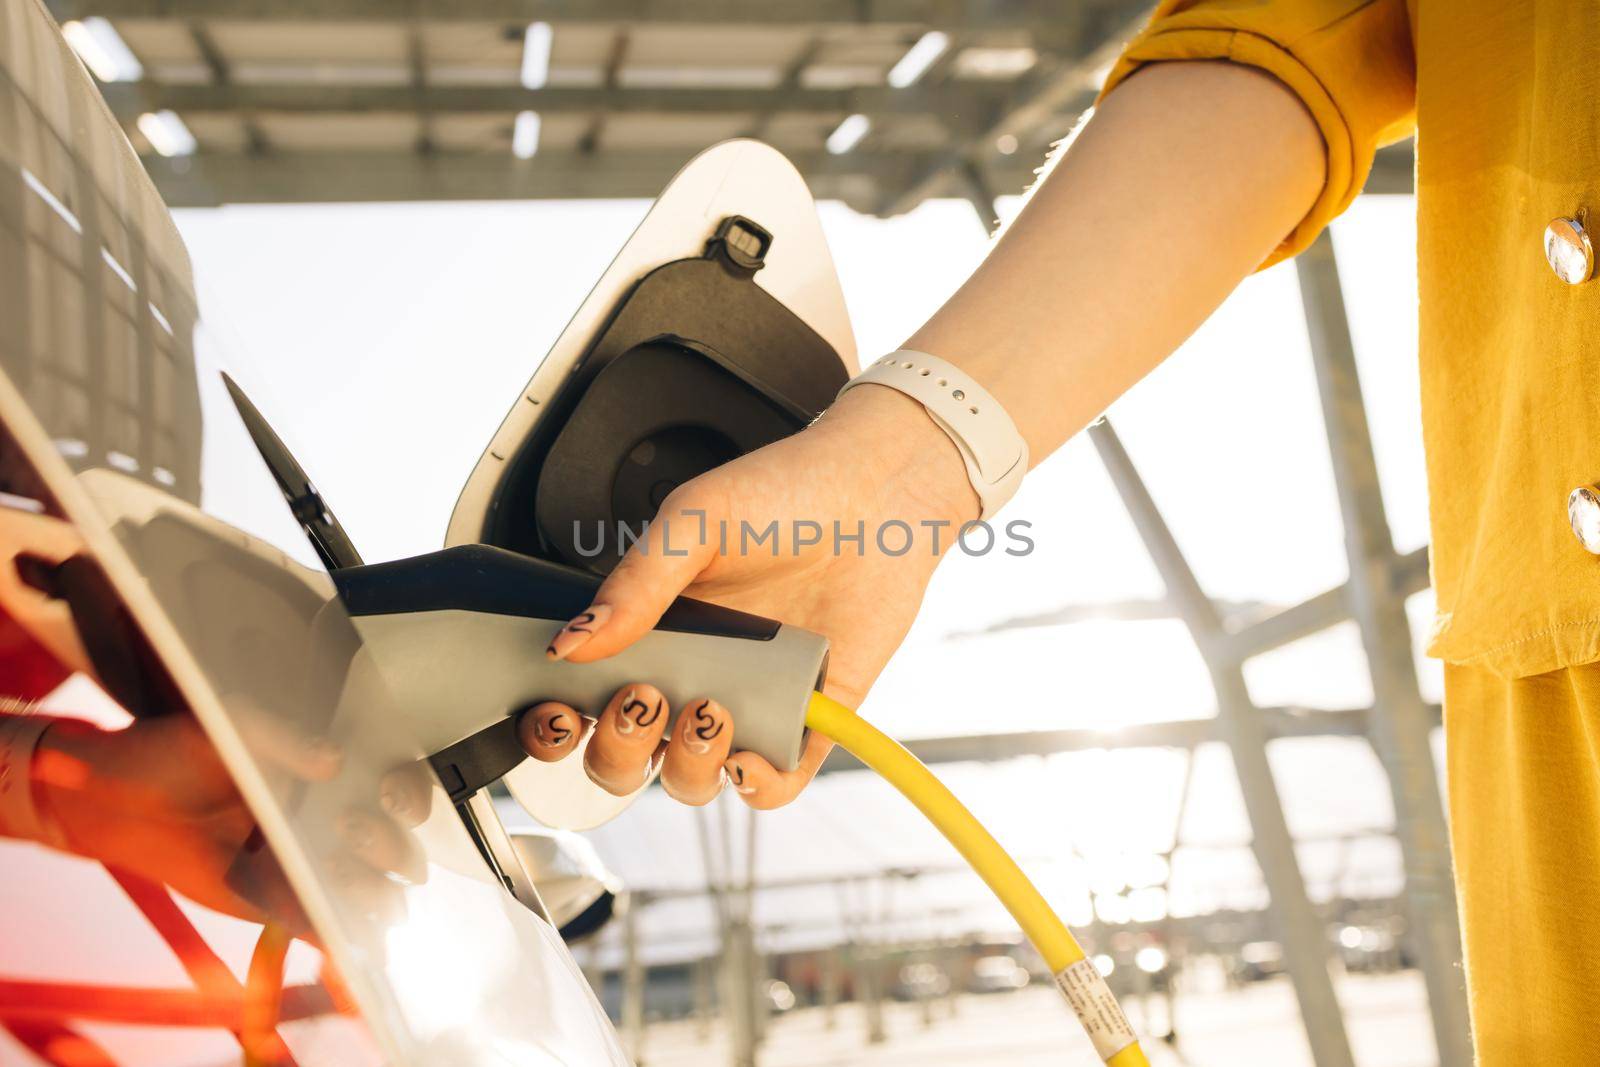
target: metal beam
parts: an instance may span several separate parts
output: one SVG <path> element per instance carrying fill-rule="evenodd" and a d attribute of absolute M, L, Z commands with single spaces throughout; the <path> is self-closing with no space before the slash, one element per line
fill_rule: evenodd
<path fill-rule="evenodd" d="M 1224 642 L 1229 655 L 1240 661 L 1299 640 L 1352 618 L 1350 606 L 1351 595 L 1348 585 L 1342 585 L 1254 622 L 1228 635 Z M 1391 580 L 1395 591 L 1402 599 L 1429 587 L 1428 550 L 1425 546 L 1394 559 Z"/>
<path fill-rule="evenodd" d="M 462 153 L 360 152 L 296 153 L 273 151 L 261 157 L 211 152 L 177 160 L 148 155 L 143 161 L 169 207 L 215 206 L 224 203 L 273 203 L 517 199 L 654 198 L 692 154 L 686 151 L 598 151 L 590 156 L 577 151 L 544 149 L 524 166 L 512 166 L 509 152 Z M 894 152 L 865 152 L 836 157 L 820 151 L 790 154 L 818 198 L 842 200 L 858 210 L 871 210 L 880 194 L 922 163 L 924 156 Z"/>
<path fill-rule="evenodd" d="M 232 82 L 232 70 L 215 42 L 208 28 L 200 21 L 191 21 L 187 28 L 190 37 L 210 72 L 215 85 L 226 86 Z M 255 155 L 266 150 L 265 140 L 252 114 L 245 110 L 239 117 L 244 126 L 248 150 Z"/>
<path fill-rule="evenodd" d="M 247 111 L 307 114 L 383 112 L 507 113 L 533 108 L 546 115 L 567 113 L 724 114 L 762 113 L 811 114 L 832 117 L 857 112 L 876 118 L 933 115 L 959 126 L 963 117 L 982 116 L 1001 96 L 992 86 L 929 87 L 900 90 L 872 86 L 847 89 L 654 87 L 549 87 L 533 91 L 519 86 L 489 86 L 306 84 L 180 84 L 148 82 L 105 84 L 101 90 L 115 113 L 125 119 L 151 109 L 171 109 L 185 114 Z"/>
<path fill-rule="evenodd" d="M 1125 4 L 1113 10 L 1097 10 L 1091 20 L 1087 11 L 1076 9 L 1078 46 L 1072 58 L 1044 64 L 1012 85 L 1010 99 L 992 110 L 973 134 L 951 148 L 880 207 L 879 214 L 894 215 L 910 210 L 927 198 L 944 194 L 951 178 L 967 167 L 980 167 L 997 158 L 1003 158 L 996 145 L 1002 133 L 1022 137 L 1053 116 L 1070 111 L 1081 111 L 1094 98 L 1094 73 L 1110 62 L 1148 16 L 1146 4 Z M 1014 191 L 1020 191 L 1032 182 L 1032 167 L 1027 180 Z"/>
<path fill-rule="evenodd" d="M 1414 140 L 1409 139 L 1378 151 L 1362 192 L 1369 194 L 1409 194 L 1414 192 L 1414 173 L 1415 169 Z"/>
<path fill-rule="evenodd" d="M 618 92 L 621 71 L 631 44 L 630 32 L 623 27 L 613 31 L 612 40 L 604 66 L 602 84 L 607 92 Z M 578 141 L 578 150 L 585 154 L 593 154 L 599 147 L 609 112 L 604 110 L 592 117 L 588 128 Z"/>
<path fill-rule="evenodd" d="M 1097 919 L 1085 931 L 1096 947 L 1109 947 L 1109 936 L 1120 932 L 1153 934 L 1180 948 L 1190 958 L 1216 953 L 1235 952 L 1246 943 L 1272 938 L 1265 910 L 1226 908 L 1199 914 L 1112 923 Z M 916 932 L 894 939 L 884 946 L 891 955 L 929 945 L 922 924 L 929 920 L 960 918 L 964 914 L 958 906 L 933 906 L 897 909 L 898 927 Z M 704 951 L 705 933 L 695 929 L 669 937 L 652 934 L 648 942 L 652 966 L 691 961 Z M 1366 916 L 1399 914 L 1398 901 L 1388 896 L 1361 896 L 1345 901 Z M 761 936 L 780 937 L 797 932 L 817 932 L 819 927 L 809 921 L 767 920 L 756 929 Z M 867 937 L 864 927 L 877 924 L 871 920 L 842 920 L 849 946 L 860 946 Z M 810 938 L 812 947 L 797 947 L 789 951 L 819 951 L 836 938 L 824 928 L 821 935 Z M 853 888 L 870 881 L 893 885 L 888 879 L 871 877 L 832 879 L 831 884 Z M 1367 840 L 1380 834 L 1355 834 L 1308 838 L 1318 843 Z M 663 893 L 662 901 L 691 899 L 705 894 L 673 888 Z M 967 931 L 975 936 L 971 944 L 985 944 L 979 929 Z M 1222 849 L 1247 848 L 1248 843 L 1215 846 Z M 614 968 L 623 962 L 620 952 L 613 948 Z M 959 868 L 950 874 L 970 873 L 970 868 Z M 648 889 L 631 892 L 654 893 Z"/>
<path fill-rule="evenodd" d="M 447 200 L 629 198 L 654 197 L 691 154 L 687 151 L 575 151 L 544 149 L 527 165 L 516 167 L 508 152 L 280 152 L 262 142 L 253 154 L 205 153 L 182 160 L 148 156 L 143 161 L 170 207 L 213 206 L 223 203 L 269 203 Z M 857 210 L 871 214 L 937 162 L 938 153 L 867 149 L 836 156 L 819 151 L 789 153 L 819 198 L 842 200 Z M 994 158 L 984 166 L 985 192 L 977 195 L 969 186 L 961 192 L 974 202 L 992 192 L 1024 189 L 1033 181 L 1033 161 L 1020 154 Z M 125 91 L 119 101 L 127 115 L 152 109 L 155 102 Z"/>
<path fill-rule="evenodd" d="M 1170 748 L 1191 750 L 1204 743 L 1227 740 L 1218 718 L 1138 724 L 1109 730 L 1079 729 L 1015 732 L 915 739 L 904 742 L 907 748 L 923 762 L 929 764 L 995 761 L 1082 751 L 1139 748 Z M 1372 713 L 1368 709 L 1322 710 L 1299 708 L 1261 708 L 1255 712 L 1264 739 L 1308 737 L 1366 737 Z M 836 747 L 818 773 L 839 773 L 864 769 L 862 764 L 845 750 Z M 1429 708 L 1433 723 L 1439 723 L 1438 705 Z"/>
<path fill-rule="evenodd" d="M 165 200 L 172 207 L 215 206 L 224 203 L 300 203 L 386 201 L 631 198 L 653 198 L 693 153 L 667 150 L 632 151 L 599 149 L 592 154 L 571 150 L 543 149 L 528 164 L 516 166 L 507 152 L 285 152 L 265 146 L 264 154 L 205 153 L 177 160 L 148 155 L 143 161 Z M 862 213 L 878 209 L 885 194 L 903 186 L 904 181 L 929 165 L 929 153 L 869 150 L 834 156 L 821 151 L 788 152 L 818 199 L 840 199 Z M 1032 168 L 1017 156 L 989 164 L 984 172 L 992 188 L 1022 188 L 1031 180 Z"/>
<path fill-rule="evenodd" d="M 415 151 L 426 156 L 434 150 L 431 97 L 427 82 L 427 60 L 424 34 L 420 24 L 412 23 L 406 27 L 406 42 L 408 75 L 411 89 L 422 102 L 417 110 L 420 130 Z"/>
<path fill-rule="evenodd" d="M 824 37 L 818 37 L 802 46 L 798 53 L 789 61 L 783 72 L 777 88 L 785 92 L 795 92 L 802 90 L 802 78 L 806 69 L 814 62 L 823 49 L 826 42 Z M 747 136 L 760 140 L 771 121 L 779 112 L 774 107 L 761 111 L 746 130 Z"/>
<path fill-rule="evenodd" d="M 1012 630 L 1065 625 L 1093 621 L 1139 621 L 1175 619 L 1179 615 L 1164 598 L 1133 598 L 1118 601 L 1096 601 L 1072 603 L 1052 610 L 1007 618 L 975 630 L 955 632 L 950 636 L 958 638 L 997 633 Z M 1251 600 L 1228 601 L 1218 600 L 1217 607 L 1224 620 L 1240 617 L 1255 619 L 1268 610 L 1280 610 L 1259 601 Z"/>
<path fill-rule="evenodd" d="M 1310 901 L 1266 751 L 1267 735 L 1238 665 L 1219 652 L 1225 637 L 1216 608 L 1199 584 L 1131 460 L 1108 421 L 1100 421 L 1088 432 L 1147 550 L 1210 671 L 1218 706 L 1217 725 L 1231 752 L 1253 834 L 1252 847 L 1269 893 L 1269 906 L 1284 952 L 1285 964 L 1293 982 L 1309 1045 L 1318 1067 L 1353 1067 L 1353 1056 L 1329 971 L 1330 947 L 1321 918 Z"/>
<path fill-rule="evenodd" d="M 1347 589 L 1343 584 L 1292 606 L 1283 607 L 1252 600 L 1212 600 L 1229 633 L 1222 643 L 1233 658 L 1241 660 L 1293 642 L 1350 619 Z M 970 637 L 1010 630 L 1065 625 L 1090 621 L 1144 621 L 1179 617 L 1171 604 L 1163 599 L 1135 599 L 1120 601 L 1074 603 L 1049 611 L 1005 619 L 977 630 L 958 632 L 952 637 Z M 1404 598 L 1428 588 L 1429 581 L 1429 553 L 1425 545 L 1395 558 L 1393 580 L 1396 591 Z"/>
<path fill-rule="evenodd" d="M 524 23 L 528 21 L 678 25 L 741 24 L 849 29 L 868 25 L 956 30 L 1019 30 L 1048 27 L 1062 19 L 1060 0 L 1010 0 L 1004 3 L 963 0 L 766 0 L 756 4 L 745 0 L 410 0 L 400 5 L 391 0 L 52 0 L 52 8 L 69 17 L 99 15 L 110 18 L 194 18 L 239 21 L 303 22 L 352 21 L 392 22 L 401 17 L 440 22 L 493 22 Z M 1107 0 L 1079 0 L 1086 7 L 1106 6 Z"/>
<path fill-rule="evenodd" d="M 1350 607 L 1360 629 L 1371 673 L 1375 704 L 1371 741 L 1388 775 L 1406 878 L 1404 894 L 1410 943 L 1426 980 L 1440 1067 L 1468 1067 L 1473 1061 L 1467 1005 L 1460 966 L 1462 957 L 1448 836 L 1430 739 L 1434 724 L 1418 689 L 1411 630 L 1395 577 L 1397 563 L 1385 510 L 1331 237 L 1326 233 L 1295 260 L 1343 520 L 1350 577 L 1347 587 Z"/>
<path fill-rule="evenodd" d="M 973 207 L 979 222 L 986 235 L 992 235 L 999 224 L 999 219 L 997 195 L 983 167 L 974 161 L 963 161 L 959 169 L 960 179 L 967 199 Z"/>

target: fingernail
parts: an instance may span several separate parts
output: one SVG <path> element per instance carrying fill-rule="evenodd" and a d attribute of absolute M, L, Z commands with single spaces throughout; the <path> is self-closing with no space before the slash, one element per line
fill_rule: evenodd
<path fill-rule="evenodd" d="M 623 736 L 628 736 L 653 725 L 665 711 L 665 700 L 658 695 L 653 705 L 636 696 L 637 690 L 631 689 L 625 695 L 614 724 L 616 732 Z"/>
<path fill-rule="evenodd" d="M 735 790 L 741 795 L 752 795 L 755 791 L 754 786 L 746 785 L 744 771 L 741 765 L 730 759 L 725 765 L 725 769 L 728 773 L 733 783 Z"/>
<path fill-rule="evenodd" d="M 536 743 L 545 749 L 558 749 L 565 746 L 572 736 L 573 731 L 567 720 L 566 712 L 558 712 L 546 719 L 536 718 L 533 725 L 533 731 Z"/>
<path fill-rule="evenodd" d="M 341 836 L 349 848 L 358 852 L 368 847 L 374 842 L 376 835 L 375 829 L 370 820 L 362 816 L 354 815 L 344 815 L 340 821 Z"/>
<path fill-rule="evenodd" d="M 325 738 L 316 738 L 305 741 L 303 748 L 308 758 L 317 762 L 337 764 L 342 759 L 342 751 L 338 745 L 332 741 Z"/>
<path fill-rule="evenodd" d="M 553 638 L 546 650 L 547 657 L 551 660 L 561 660 L 588 641 L 611 618 L 612 608 L 604 604 L 595 604 L 571 620 Z"/>
<path fill-rule="evenodd" d="M 682 740 L 690 752 L 702 755 L 710 752 L 715 739 L 720 736 L 726 726 L 726 722 L 719 713 L 721 709 L 709 700 L 704 700 L 683 716 Z"/>
<path fill-rule="evenodd" d="M 392 817 L 403 819 L 409 814 L 410 806 L 403 789 L 391 784 L 383 784 L 380 788 L 380 803 L 384 811 Z"/>

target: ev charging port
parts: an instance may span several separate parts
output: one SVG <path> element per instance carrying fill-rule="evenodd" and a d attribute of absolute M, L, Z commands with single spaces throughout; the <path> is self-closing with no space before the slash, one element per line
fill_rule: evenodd
<path fill-rule="evenodd" d="M 673 489 L 703 472 L 802 429 L 828 405 L 849 376 L 845 362 L 827 340 L 756 281 L 776 241 L 772 231 L 746 215 L 730 214 L 705 238 L 701 254 L 668 262 L 646 272 L 628 289 L 556 393 L 541 404 L 539 419 L 510 456 L 486 514 L 480 542 L 602 574 L 608 573 L 635 537 Z"/>

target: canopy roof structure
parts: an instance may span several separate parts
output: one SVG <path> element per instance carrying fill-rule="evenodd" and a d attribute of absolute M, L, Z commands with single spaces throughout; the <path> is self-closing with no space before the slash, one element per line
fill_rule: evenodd
<path fill-rule="evenodd" d="M 692 153 L 718 140 L 745 135 L 765 140 L 792 157 L 818 195 L 879 216 L 901 213 L 931 196 L 969 197 L 986 217 L 994 198 L 1026 189 L 1048 145 L 1068 133 L 1088 105 L 1118 49 L 1148 13 L 1147 0 L 806 0 L 592 0 L 285 0 L 48 0 L 59 20 L 81 22 L 108 100 L 173 207 L 222 203 L 652 197 Z M 1410 188 L 1410 154 L 1402 152 L 1378 167 L 1371 187 L 1392 192 Z"/>

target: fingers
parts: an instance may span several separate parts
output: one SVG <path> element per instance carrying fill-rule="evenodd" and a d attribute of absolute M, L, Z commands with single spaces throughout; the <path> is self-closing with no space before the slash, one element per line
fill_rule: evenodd
<path fill-rule="evenodd" d="M 685 704 L 670 738 L 665 735 L 670 716 L 666 698 L 653 686 L 638 684 L 619 689 L 607 704 L 584 751 L 584 767 L 589 778 L 611 795 L 626 796 L 643 787 L 659 760 L 663 788 L 675 800 L 697 806 L 711 802 L 729 781 L 747 805 L 764 810 L 788 804 L 810 783 L 833 744 L 816 732 L 809 735 L 797 768 L 783 773 L 762 757 L 747 751 L 730 755 L 734 727 L 732 714 L 715 701 L 702 697 Z M 557 702 L 544 702 L 525 711 L 518 722 L 518 735 L 526 752 L 544 762 L 556 762 L 580 748 L 588 723 L 574 708 Z"/>
<path fill-rule="evenodd" d="M 799 763 L 794 771 L 780 772 L 762 757 L 751 752 L 738 752 L 728 759 L 725 765 L 729 780 L 734 789 L 749 806 L 758 810 L 767 810 L 785 805 L 795 798 L 814 777 L 833 746 L 833 741 L 814 731 L 809 735 Z"/>
<path fill-rule="evenodd" d="M 670 496 L 642 539 L 634 544 L 597 591 L 593 605 L 559 633 L 546 653 L 551 658 L 581 663 L 603 658 L 622 650 L 653 628 L 667 608 L 716 556 L 713 540 L 706 536 L 706 510 L 676 504 Z"/>
<path fill-rule="evenodd" d="M 596 631 L 605 626 L 613 614 L 613 609 L 605 603 L 596 603 L 569 621 L 555 636 L 546 649 L 546 657 L 551 660 L 564 659 L 588 641 Z"/>
<path fill-rule="evenodd" d="M 405 828 L 415 828 L 423 824 L 430 816 L 434 790 L 427 761 L 418 760 L 392 769 L 380 779 L 379 801 L 383 811 Z"/>
<path fill-rule="evenodd" d="M 728 712 L 715 702 L 708 699 L 698 699 L 685 706 L 677 721 L 675 732 L 667 749 L 661 773 L 662 786 L 669 795 L 683 803 L 698 806 L 708 803 L 721 791 L 725 778 L 724 764 L 731 748 L 733 728 Z"/>
<path fill-rule="evenodd" d="M 610 701 L 595 727 L 595 732 L 585 751 L 584 762 L 586 773 L 597 785 L 616 796 L 625 796 L 639 789 L 648 778 L 669 718 L 669 709 L 665 697 L 652 686 L 640 684 L 620 689 Z"/>
<path fill-rule="evenodd" d="M 347 853 L 330 857 L 328 875 L 343 905 L 353 907 L 372 921 L 385 926 L 391 926 L 403 922 L 406 917 L 405 895 L 400 886 L 365 861 Z"/>
<path fill-rule="evenodd" d="M 408 882 L 425 881 L 425 864 L 409 833 L 393 820 L 365 810 L 351 809 L 340 815 L 336 829 L 348 853 L 376 871 L 398 875 Z"/>
<path fill-rule="evenodd" d="M 325 737 L 311 735 L 281 715 L 273 714 L 247 695 L 231 692 L 222 699 L 232 712 L 247 745 L 269 763 L 307 781 L 330 781 L 340 773 L 344 753 L 338 744 Z"/>
<path fill-rule="evenodd" d="M 530 708 L 522 714 L 518 721 L 517 730 L 523 749 L 533 758 L 542 762 L 555 762 L 563 759 L 577 749 L 590 725 L 586 719 L 570 706 L 556 702 L 543 702 Z"/>
<path fill-rule="evenodd" d="M 30 562 L 48 569 L 85 550 L 76 528 L 61 519 L 0 506 L 0 609 L 8 620 L 24 630 L 52 654 L 68 670 L 94 675 L 93 667 L 81 640 L 68 603 L 31 585 L 25 576 Z"/>

